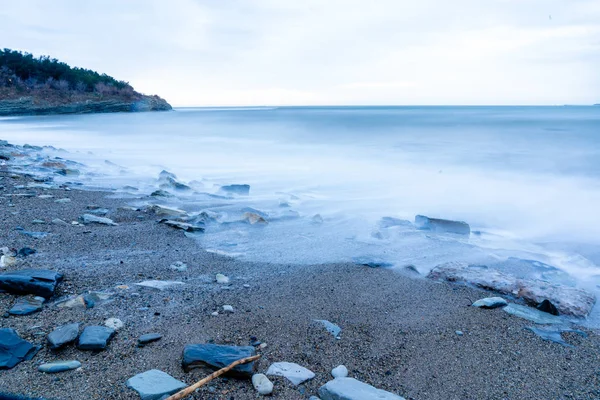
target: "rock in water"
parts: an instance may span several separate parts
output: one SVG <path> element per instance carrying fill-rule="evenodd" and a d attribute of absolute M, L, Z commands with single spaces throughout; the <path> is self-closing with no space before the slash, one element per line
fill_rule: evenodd
<path fill-rule="evenodd" d="M 160 216 L 169 216 L 182 217 L 187 215 L 188 214 L 184 211 L 179 209 L 158 205 L 152 205 L 152 206 L 148 208 L 157 215 Z"/>
<path fill-rule="evenodd" d="M 36 296 L 25 296 L 18 299 L 11 309 L 9 310 L 9 314 L 14 315 L 18 315 L 23 316 L 31 314 L 41 310 L 45 301 L 44 297 Z"/>
<path fill-rule="evenodd" d="M 271 364 L 266 375 L 284 376 L 295 385 L 298 385 L 307 380 L 309 380 L 315 377 L 314 373 L 306 368 L 294 363 L 286 362 L 278 362 Z"/>
<path fill-rule="evenodd" d="M 586 317 L 592 309 L 596 301 L 596 296 L 582 289 L 555 284 L 540 280 L 530 279 L 520 279 L 485 266 L 470 265 L 457 262 L 451 262 L 437 266 L 430 271 L 427 278 L 474 285 L 484 289 L 522 298 L 531 304 L 540 304 L 546 299 L 552 302 L 560 313 L 581 317 Z"/>
<path fill-rule="evenodd" d="M 554 315 L 559 315 L 559 313 L 557 309 L 549 300 L 545 299 L 544 299 L 542 303 L 539 304 L 536 308 L 541 311 Z"/>
<path fill-rule="evenodd" d="M 53 295 L 57 285 L 63 278 L 63 275 L 53 271 L 47 270 L 21 270 L 0 274 L 0 289 L 10 293 L 21 294 L 31 294 L 48 298 Z"/>
<path fill-rule="evenodd" d="M 67 344 L 72 342 L 76 339 L 79 334 L 79 323 L 74 323 L 70 324 L 64 325 L 57 328 L 47 336 L 48 343 L 51 349 L 57 349 Z"/>
<path fill-rule="evenodd" d="M 208 366 L 217 369 L 225 367 L 237 360 L 248 357 L 254 356 L 256 352 L 255 348 L 251 346 L 231 346 L 211 344 L 189 344 L 184 347 L 182 366 L 187 371 L 199 366 Z M 240 378 L 249 378 L 254 374 L 255 362 L 249 363 L 237 366 L 228 373 L 229 375 Z"/>
<path fill-rule="evenodd" d="M 263 395 L 267 395 L 272 393 L 273 389 L 273 383 L 269 380 L 267 376 L 263 374 L 256 374 L 252 376 L 252 384 L 259 394 Z"/>
<path fill-rule="evenodd" d="M 81 350 L 101 350 L 105 349 L 108 343 L 115 333 L 115 330 L 107 327 L 101 326 L 87 326 L 83 331 L 79 338 L 78 345 L 77 347 Z"/>
<path fill-rule="evenodd" d="M 204 232 L 204 227 L 190 224 L 185 222 L 164 219 L 164 220 L 159 221 L 159 222 L 176 229 L 180 229 L 185 231 L 186 232 Z"/>
<path fill-rule="evenodd" d="M 335 378 L 341 378 L 346 377 L 348 376 L 348 372 L 347 368 L 343 365 L 339 365 L 339 366 L 334 368 L 331 372 L 332 376 Z"/>
<path fill-rule="evenodd" d="M 11 328 L 0 328 L 0 369 L 8 369 L 12 368 L 22 361 L 31 360 L 41 348 L 41 346 L 35 346 L 21 338 L 15 330 Z"/>
<path fill-rule="evenodd" d="M 328 382 L 319 389 L 319 394 L 322 400 L 406 400 L 402 397 L 397 395 L 377 388 L 352 378 L 338 378 Z"/>
<path fill-rule="evenodd" d="M 428 230 L 440 233 L 451 233 L 463 235 L 470 235 L 470 226 L 466 222 L 441 219 L 431 218 L 421 215 L 416 215 L 415 218 L 415 226 L 419 229 Z"/>
<path fill-rule="evenodd" d="M 220 188 L 221 191 L 230 194 L 246 195 L 245 196 L 249 195 L 250 185 L 244 184 L 233 184 L 231 185 L 227 185 Z"/>
<path fill-rule="evenodd" d="M 487 297 L 489 298 L 485 298 L 475 301 L 471 306 L 486 309 L 492 309 L 505 306 L 508 305 L 507 301 L 504 299 L 500 297 Z"/>
<path fill-rule="evenodd" d="M 176 379 L 162 371 L 158 370 L 150 370 L 134 376 L 126 381 L 126 385 L 137 392 L 142 400 L 158 400 L 162 399 L 166 396 L 173 394 L 188 386 L 187 384 Z"/>
<path fill-rule="evenodd" d="M 111 219 L 90 214 L 83 214 L 80 218 L 81 221 L 85 224 L 91 224 L 93 223 L 106 225 L 113 226 L 117 226 L 119 225 L 112 220 Z"/>
<path fill-rule="evenodd" d="M 43 364 L 38 367 L 38 371 L 46 373 L 56 373 L 63 372 L 75 369 L 81 367 L 81 362 L 74 360 L 69 361 L 59 361 L 48 363 Z"/>
<path fill-rule="evenodd" d="M 549 314 L 538 310 L 534 308 L 529 307 L 516 304 L 511 304 L 503 308 L 504 311 L 512 315 L 534 322 L 538 324 L 561 324 L 564 322 L 560 317 Z"/>
<path fill-rule="evenodd" d="M 150 334 L 145 334 L 139 337 L 138 340 L 138 345 L 142 346 L 152 342 L 160 340 L 163 336 L 157 333 L 148 333 Z"/>

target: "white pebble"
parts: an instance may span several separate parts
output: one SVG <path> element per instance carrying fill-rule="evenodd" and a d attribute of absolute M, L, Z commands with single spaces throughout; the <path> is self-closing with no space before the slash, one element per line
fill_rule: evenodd
<path fill-rule="evenodd" d="M 244 284 L 243 287 L 246 288 L 250 288 L 250 285 L 248 284 Z"/>
<path fill-rule="evenodd" d="M 254 387 L 260 394 L 265 395 L 271 394 L 273 390 L 273 383 L 268 379 L 266 375 L 262 374 L 255 374 L 252 378 L 252 383 Z"/>
<path fill-rule="evenodd" d="M 213 316 L 217 316 L 220 314 L 216 311 L 214 312 L 212 312 L 211 315 Z"/>
<path fill-rule="evenodd" d="M 230 278 L 222 274 L 216 274 L 216 282 L 220 284 L 226 284 L 230 282 Z"/>
<path fill-rule="evenodd" d="M 343 365 L 339 365 L 339 366 L 334 368 L 331 372 L 332 376 L 335 378 L 341 378 L 346 377 L 348 376 L 348 372 L 347 368 Z"/>
<path fill-rule="evenodd" d="M 124 326 L 124 324 L 120 319 L 116 318 L 107 318 L 109 319 L 105 320 L 104 325 L 108 327 L 113 329 L 118 330 Z"/>
<path fill-rule="evenodd" d="M 230 305 L 223 305 L 223 309 L 225 312 L 229 312 L 233 313 L 234 311 L 233 307 Z"/>

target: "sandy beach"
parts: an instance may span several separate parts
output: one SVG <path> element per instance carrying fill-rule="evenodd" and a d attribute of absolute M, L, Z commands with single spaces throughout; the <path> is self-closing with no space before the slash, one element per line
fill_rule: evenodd
<path fill-rule="evenodd" d="M 342 364 L 348 368 L 349 376 L 410 399 L 600 399 L 600 336 L 589 330 L 585 338 L 576 333 L 563 333 L 563 337 L 573 348 L 545 341 L 524 328 L 533 324 L 498 309 L 486 310 L 470 307 L 471 302 L 492 294 L 463 286 L 437 282 L 388 269 L 342 264 L 301 266 L 242 262 L 203 250 L 196 241 L 184 236 L 183 232 L 158 223 L 159 217 L 151 212 L 119 209 L 126 201 L 107 197 L 111 193 L 74 190 L 17 188 L 31 181 L 28 177 L 7 172 L 6 168 L 0 173 L 2 222 L 0 244 L 15 249 L 30 247 L 37 251 L 5 270 L 44 268 L 60 272 L 66 276 L 42 311 L 26 316 L 10 316 L 0 319 L 0 328 L 14 328 L 24 340 L 44 346 L 32 360 L 22 362 L 12 369 L 0 371 L 0 392 L 44 399 L 139 399 L 137 393 L 125 386 L 127 379 L 146 370 L 158 369 L 190 385 L 212 371 L 204 367 L 185 373 L 180 365 L 185 344 L 210 343 L 247 346 L 253 337 L 265 344 L 256 371 L 264 373 L 272 362 L 292 361 L 313 371 L 316 377 L 296 387 L 282 377 L 269 377 L 275 385 L 272 398 L 305 399 L 317 394 L 319 387 L 331 379 L 330 369 Z M 56 352 L 46 346 L 46 335 L 59 325 L 78 321 L 82 326 L 99 325 L 112 316 L 125 323 L 103 352 L 81 351 L 71 344 Z M 258 395 L 249 381 L 221 377 L 194 393 L 196 399 L 255 399 Z M 91 291 L 112 293 L 109 302 L 92 307 L 59 308 L 54 300 Z M 108 216 L 119 226 L 70 224 L 96 205 L 109 210 Z M 46 374 L 36 371 L 39 364 L 59 360 L 79 360 L 82 368 L 58 374 Z M 146 279 L 183 282 L 163 290 L 134 285 Z M 332 321 L 342 328 L 339 340 L 333 337 L 314 319 Z M 163 339 L 138 348 L 138 336 L 152 332 L 160 333 Z M 0 293 L 0 311 L 7 312 L 18 296 Z M 20 226 L 26 230 L 49 232 L 47 238 L 33 239 L 14 229 Z M 231 278 L 228 285 L 215 283 L 215 275 L 221 273 Z M 168 267 L 179 260 L 187 265 L 187 271 L 177 271 Z M 56 217 L 68 222 L 65 226 L 49 223 Z M 234 313 L 223 313 L 222 305 L 232 305 Z M 55 199 L 69 198 L 71 202 L 57 203 Z"/>

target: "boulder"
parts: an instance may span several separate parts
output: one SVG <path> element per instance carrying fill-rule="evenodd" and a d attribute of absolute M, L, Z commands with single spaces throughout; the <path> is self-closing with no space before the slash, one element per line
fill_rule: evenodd
<path fill-rule="evenodd" d="M 227 366 L 233 362 L 240 359 L 253 356 L 257 353 L 253 346 L 232 346 L 212 344 L 189 344 L 184 347 L 182 365 L 185 371 L 201 366 L 207 366 L 217 370 Z M 228 374 L 233 377 L 250 379 L 253 374 L 255 367 L 255 362 L 251 362 L 246 364 L 236 366 Z"/>
<path fill-rule="evenodd" d="M 68 361 L 57 361 L 43 364 L 38 367 L 38 371 L 46 373 L 58 373 L 67 371 L 75 369 L 81 367 L 81 362 L 74 360 Z"/>
<path fill-rule="evenodd" d="M 377 388 L 352 378 L 343 377 L 345 378 L 338 378 L 328 382 L 319 388 L 319 395 L 322 400 L 406 400 L 402 397 L 397 395 Z"/>
<path fill-rule="evenodd" d="M 31 343 L 22 339 L 14 329 L 10 328 L 0 328 L 0 369 L 11 369 L 19 363 L 23 361 L 30 360 L 34 357 L 41 348 L 41 346 L 32 345 Z"/>
<path fill-rule="evenodd" d="M 150 370 L 134 376 L 126 381 L 126 385 L 137 392 L 142 400 L 158 400 L 162 399 L 166 396 L 173 394 L 187 387 L 187 384 L 174 378 L 162 371 L 158 370 Z"/>
<path fill-rule="evenodd" d="M 43 308 L 43 303 L 45 302 L 45 298 L 38 296 L 25 296 L 18 299 L 13 306 L 9 311 L 9 314 L 23 316 L 32 314 L 39 311 Z"/>
<path fill-rule="evenodd" d="M 488 290 L 521 298 L 529 304 L 536 306 L 547 300 L 554 304 L 560 313 L 579 317 L 586 317 L 592 309 L 596 301 L 596 296 L 582 289 L 555 284 L 540 280 L 532 279 L 521 279 L 484 266 L 479 266 L 456 262 L 451 262 L 434 267 L 428 275 L 430 279 L 469 284 Z"/>
<path fill-rule="evenodd" d="M 305 381 L 309 380 L 315 377 L 314 373 L 306 368 L 295 363 L 285 362 L 277 362 L 272 364 L 269 368 L 266 373 L 267 375 L 284 376 L 291 382 L 295 385 L 298 385 Z"/>
<path fill-rule="evenodd" d="M 60 326 L 53 331 L 47 336 L 47 340 L 51 349 L 58 349 L 67 344 L 72 342 L 76 340 L 79 334 L 79 323 L 73 323 L 61 326 Z"/>
<path fill-rule="evenodd" d="M 78 345 L 77 347 L 81 350 L 101 350 L 105 349 L 109 342 L 115 334 L 115 330 L 104 326 L 87 326 L 83 331 L 79 338 Z"/>
<path fill-rule="evenodd" d="M 26 269 L 28 270 L 13 271 L 0 274 L 0 290 L 16 294 L 31 294 L 47 298 L 53 295 L 57 285 L 63 279 L 63 275 L 53 271 L 47 270 L 40 270 Z"/>
<path fill-rule="evenodd" d="M 470 234 L 470 226 L 466 222 L 458 221 L 447 220 L 443 219 L 431 218 L 421 215 L 416 215 L 415 218 L 415 226 L 419 229 L 428 230 L 439 233 L 450 233 L 469 236 Z"/>

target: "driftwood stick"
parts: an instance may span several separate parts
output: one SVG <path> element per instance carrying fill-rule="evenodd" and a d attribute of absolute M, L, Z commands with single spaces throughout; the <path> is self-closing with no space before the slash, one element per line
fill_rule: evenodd
<path fill-rule="evenodd" d="M 186 388 L 170 396 L 165 400 L 179 400 L 184 398 L 189 395 L 197 389 L 212 380 L 226 373 L 235 367 L 239 365 L 248 363 L 259 359 L 262 356 L 260 355 L 253 356 L 237 360 L 232 363 L 226 367 L 221 369 L 202 379 L 193 385 Z"/>

